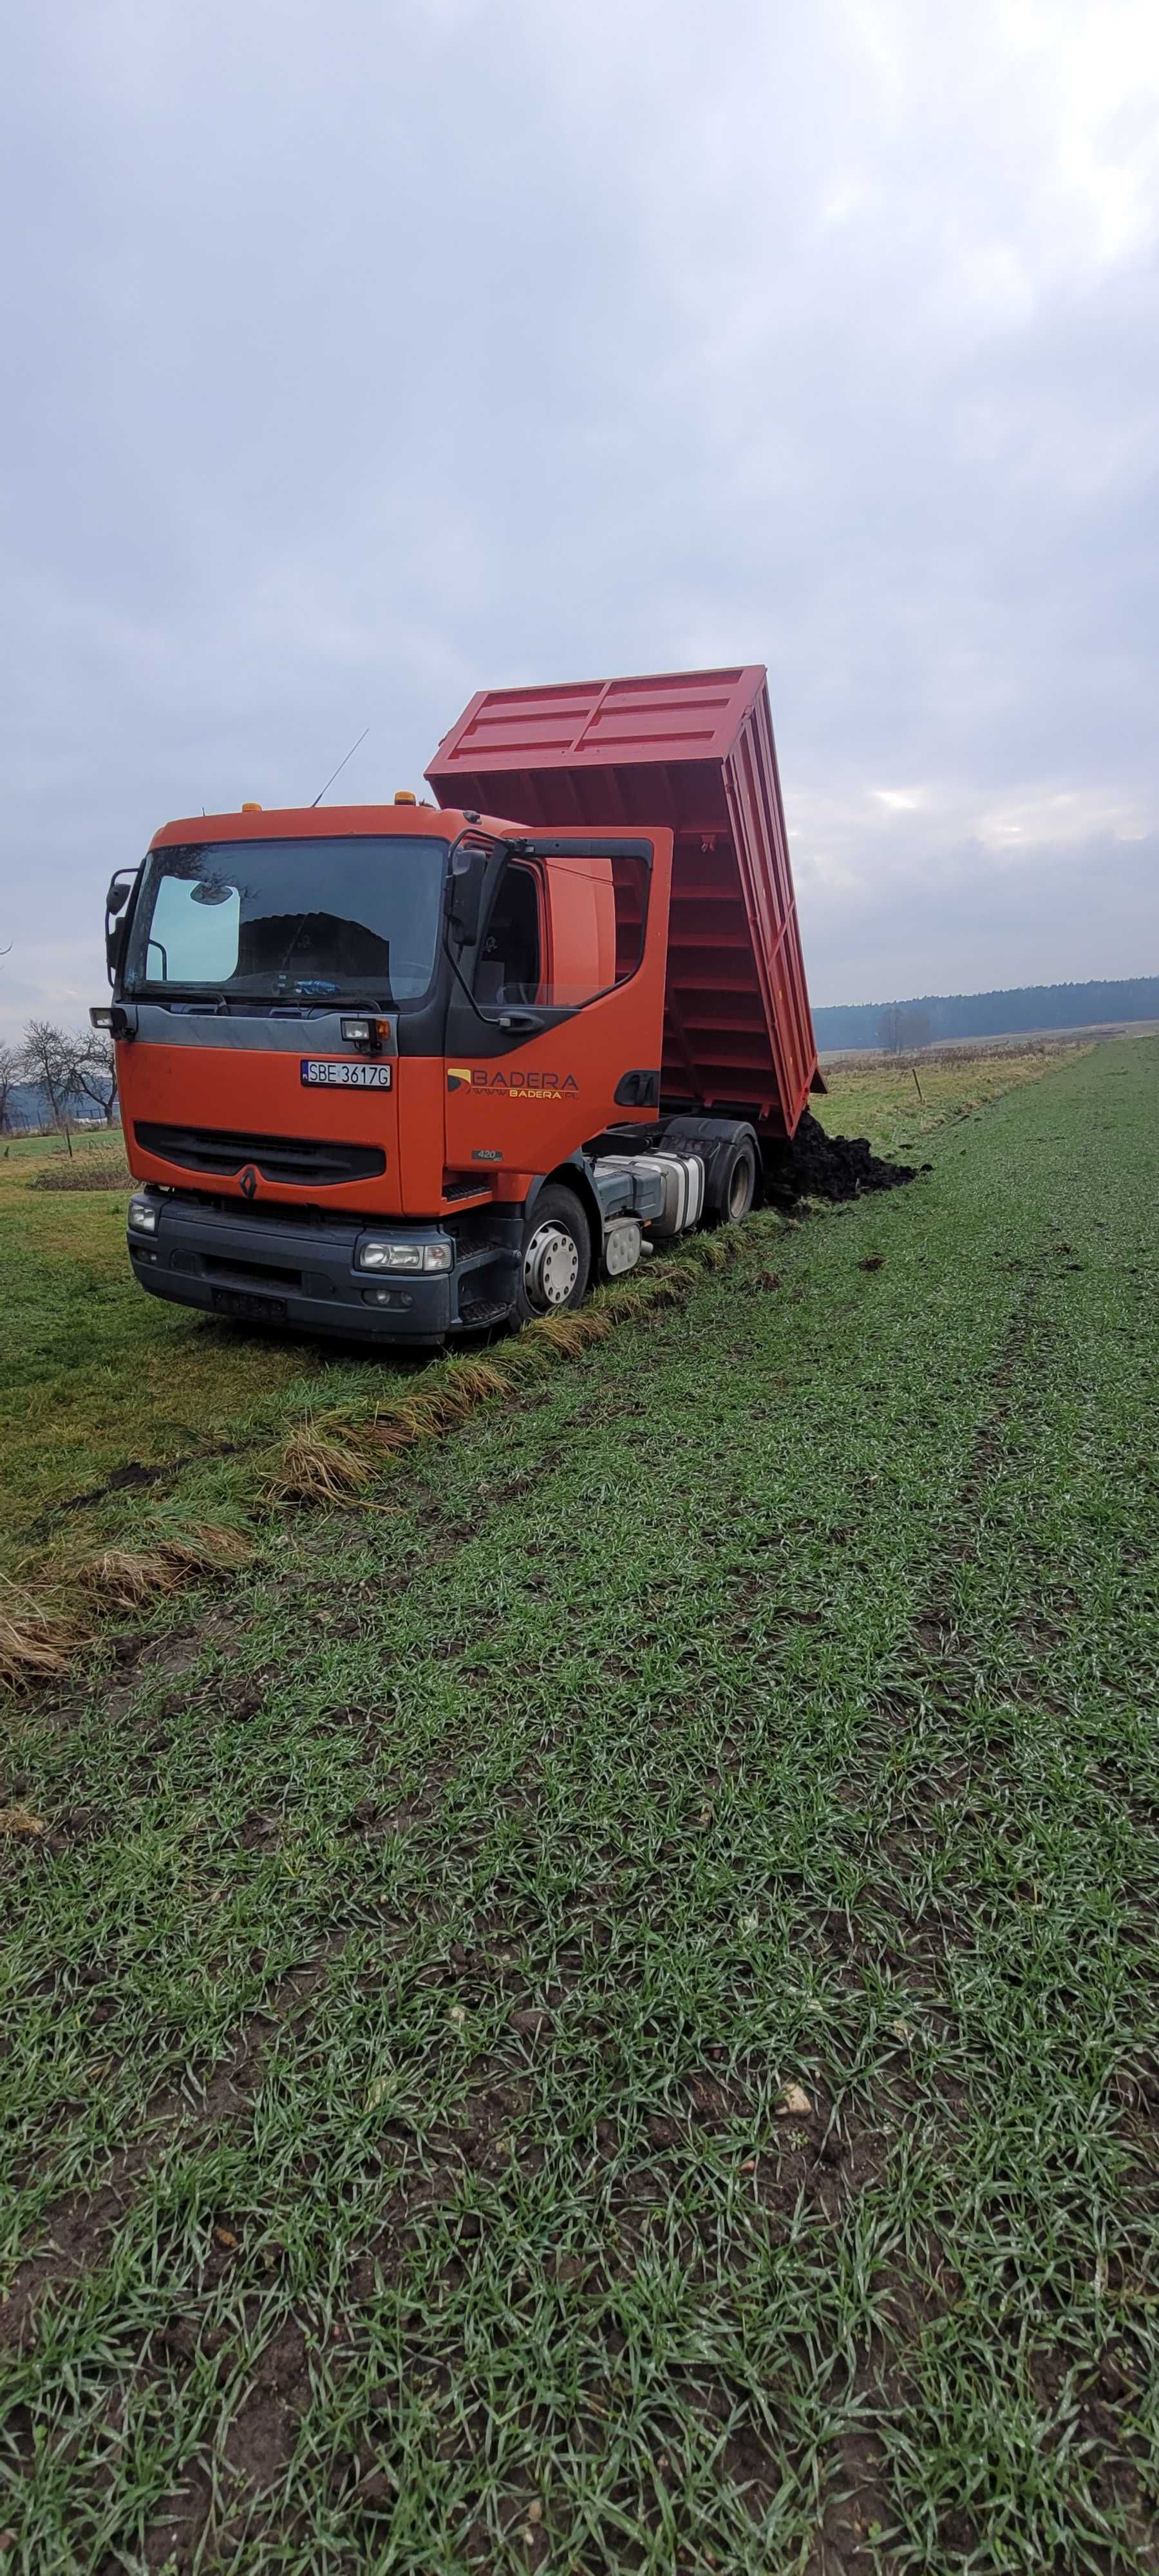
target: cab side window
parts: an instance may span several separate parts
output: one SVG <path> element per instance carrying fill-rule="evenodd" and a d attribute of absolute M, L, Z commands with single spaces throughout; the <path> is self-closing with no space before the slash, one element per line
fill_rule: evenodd
<path fill-rule="evenodd" d="M 575 1010 L 632 978 L 642 959 L 647 915 L 648 875 L 646 862 L 633 856 L 564 851 L 538 862 L 510 859 L 504 866 L 483 935 L 474 982 L 475 999 L 485 1011 L 514 1006 Z"/>
<path fill-rule="evenodd" d="M 503 872 L 482 941 L 475 981 L 475 997 L 485 1008 L 532 1004 L 539 998 L 542 969 L 539 890 L 535 872 L 517 862 L 508 862 Z"/>
<path fill-rule="evenodd" d="M 642 959 L 648 889 L 646 862 L 638 858 L 566 852 L 550 856 L 545 865 L 551 952 L 541 1000 L 563 1008 L 578 1008 L 631 978 Z"/>

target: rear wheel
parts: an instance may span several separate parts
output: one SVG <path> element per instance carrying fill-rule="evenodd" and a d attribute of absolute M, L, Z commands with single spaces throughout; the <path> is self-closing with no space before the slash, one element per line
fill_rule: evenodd
<path fill-rule="evenodd" d="M 539 1193 L 524 1229 L 516 1313 L 520 1321 L 577 1307 L 585 1297 L 591 1273 L 591 1232 L 586 1212 L 572 1190 L 552 1184 Z"/>
<path fill-rule="evenodd" d="M 750 1213 L 754 1202 L 757 1179 L 757 1158 L 755 1144 L 751 1137 L 742 1137 L 722 1156 L 720 1167 L 714 1176 L 705 1213 L 709 1224 L 739 1223 Z"/>

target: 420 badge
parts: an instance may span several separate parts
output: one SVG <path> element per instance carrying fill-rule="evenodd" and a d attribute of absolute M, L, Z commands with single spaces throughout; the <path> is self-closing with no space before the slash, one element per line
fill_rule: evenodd
<path fill-rule="evenodd" d="M 345 1060 L 303 1059 L 300 1066 L 300 1077 L 303 1084 L 313 1086 L 386 1090 L 391 1087 L 391 1066 L 389 1062 L 375 1064 Z"/>

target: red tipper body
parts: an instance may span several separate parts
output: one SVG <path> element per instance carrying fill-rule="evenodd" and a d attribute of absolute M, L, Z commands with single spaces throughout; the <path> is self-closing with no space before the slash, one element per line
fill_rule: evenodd
<path fill-rule="evenodd" d="M 811 1090 L 823 1091 L 807 992 L 764 666 L 479 692 L 443 741 L 426 775 L 441 805 L 486 810 L 538 828 L 667 826 L 675 835 L 666 968 L 662 1089 L 665 1102 L 754 1116 L 765 1134 L 793 1136 Z"/>

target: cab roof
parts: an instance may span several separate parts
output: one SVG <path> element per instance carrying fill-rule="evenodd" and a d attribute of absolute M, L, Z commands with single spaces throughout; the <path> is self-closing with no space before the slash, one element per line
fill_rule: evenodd
<path fill-rule="evenodd" d="M 236 841 L 269 838 L 346 837 L 395 834 L 407 838 L 426 837 L 445 841 L 471 825 L 505 837 L 524 828 L 508 821 L 455 809 L 445 810 L 432 805 L 385 803 L 301 808 L 263 808 L 177 818 L 161 826 L 152 836 L 151 849 L 216 840 Z"/>

